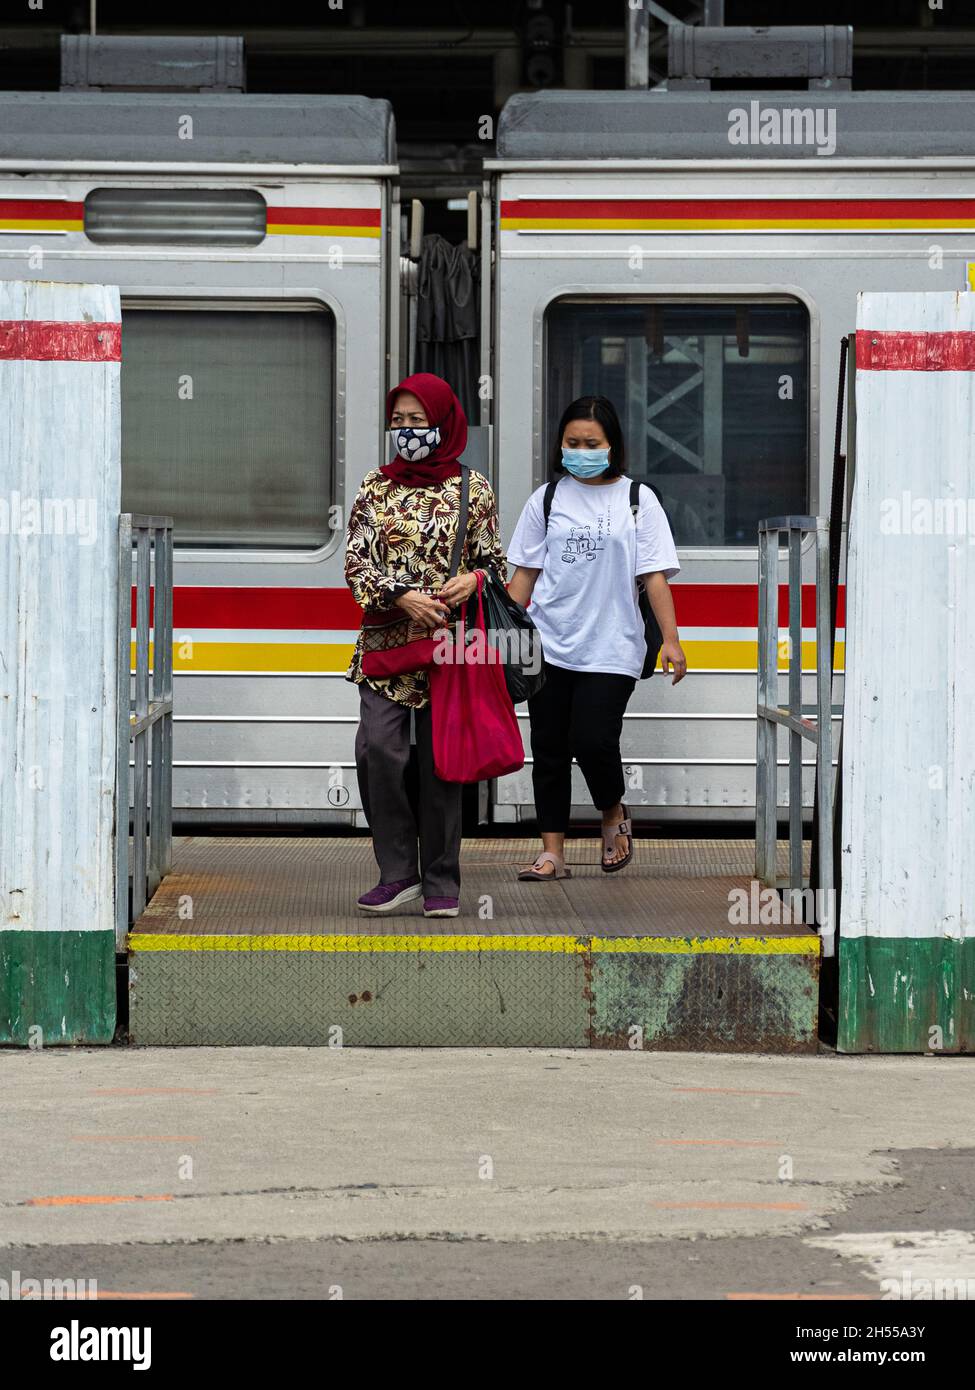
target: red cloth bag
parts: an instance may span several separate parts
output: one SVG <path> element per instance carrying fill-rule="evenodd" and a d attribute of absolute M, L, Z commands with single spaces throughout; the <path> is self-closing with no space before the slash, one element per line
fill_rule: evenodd
<path fill-rule="evenodd" d="M 503 665 L 497 649 L 488 646 L 482 598 L 483 575 L 477 574 L 476 623 L 469 635 L 464 624 L 459 624 L 461 639 L 458 643 L 441 645 L 428 672 L 430 688 L 433 751 L 435 774 L 445 782 L 472 783 L 520 770 L 524 765 L 524 750 L 515 710 L 507 690 Z M 438 659 L 445 654 L 450 660 Z"/>

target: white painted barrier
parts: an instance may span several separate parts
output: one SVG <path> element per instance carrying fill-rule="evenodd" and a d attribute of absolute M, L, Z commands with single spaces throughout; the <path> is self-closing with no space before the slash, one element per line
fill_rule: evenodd
<path fill-rule="evenodd" d="M 120 315 L 118 290 L 112 286 L 3 281 L 0 285 L 0 1041 L 108 1041 L 114 1027 L 113 832 L 117 734 L 116 693 L 117 520 L 120 508 Z"/>
<path fill-rule="evenodd" d="M 975 1044 L 975 293 L 870 293 L 859 296 L 856 344 L 855 478 L 851 507 L 848 554 L 841 869 L 841 1039 L 849 1050 L 969 1050 Z"/>

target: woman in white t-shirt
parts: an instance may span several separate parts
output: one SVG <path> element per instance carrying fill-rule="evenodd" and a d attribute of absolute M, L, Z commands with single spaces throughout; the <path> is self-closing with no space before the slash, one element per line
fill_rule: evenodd
<path fill-rule="evenodd" d="M 529 703 L 534 793 L 543 849 L 531 867 L 518 875 L 521 880 L 545 880 L 571 876 L 564 863 L 564 839 L 571 811 L 571 761 L 575 756 L 602 820 L 603 871 L 618 872 L 633 858 L 632 823 L 622 798 L 624 785 L 620 748 L 623 714 L 645 661 L 646 645 L 637 584 L 644 586 L 663 637 L 659 663 L 675 684 L 687 674 L 668 580 L 681 569 L 663 508 L 649 487 L 640 486 L 638 515 L 633 517 L 621 426 L 614 406 L 606 397 L 590 396 L 571 402 L 562 416 L 553 450 L 552 471 L 557 480 L 547 524 L 544 509 L 546 486 L 536 489 L 524 507 L 508 549 L 508 561 L 517 567 L 509 586 L 510 596 L 527 606 L 540 635 L 545 658 L 545 684 Z"/>

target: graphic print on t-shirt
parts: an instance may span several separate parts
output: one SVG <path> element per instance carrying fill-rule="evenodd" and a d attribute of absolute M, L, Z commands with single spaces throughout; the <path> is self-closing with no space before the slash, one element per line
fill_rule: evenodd
<path fill-rule="evenodd" d="M 587 524 L 571 527 L 565 539 L 561 559 L 563 563 L 573 564 L 579 559 L 590 561 L 595 560 L 597 551 L 603 548 L 596 543 L 591 533 L 591 527 Z"/>
<path fill-rule="evenodd" d="M 591 561 L 595 560 L 598 553 L 604 549 L 604 540 L 610 536 L 610 525 L 609 516 L 600 512 L 595 521 L 596 534 L 593 536 L 593 526 L 589 523 L 571 525 L 563 544 L 561 559 L 563 563 L 571 564 L 580 559 Z"/>

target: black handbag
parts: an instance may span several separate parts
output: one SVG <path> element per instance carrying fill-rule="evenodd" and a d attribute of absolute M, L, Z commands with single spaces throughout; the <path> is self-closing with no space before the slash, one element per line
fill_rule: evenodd
<path fill-rule="evenodd" d="M 545 680 L 540 636 L 525 608 L 514 600 L 495 575 L 490 574 L 483 585 L 482 600 L 489 645 L 500 648 L 506 684 L 512 702 L 517 703 L 530 699 L 540 690 Z"/>
<path fill-rule="evenodd" d="M 663 641 L 662 633 L 644 588 L 640 585 L 638 597 L 639 610 L 644 623 L 644 631 L 646 646 L 646 654 L 640 678 L 646 679 L 652 676 L 656 667 Z M 630 484 L 629 503 L 635 526 L 638 519 L 640 480 L 633 479 Z M 552 503 L 558 479 L 547 484 L 543 500 L 545 526 L 547 531 Z M 647 484 L 658 500 L 663 505 L 659 492 L 652 484 Z M 664 508 L 664 514 L 669 526 L 669 518 Z"/>

